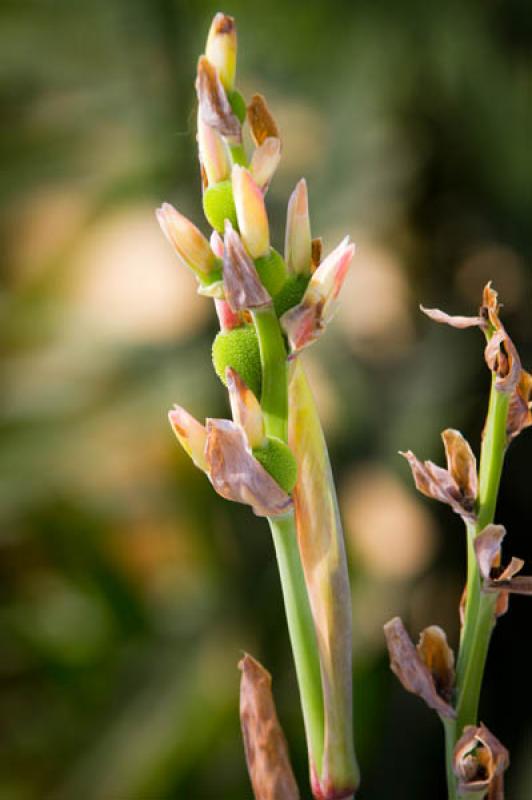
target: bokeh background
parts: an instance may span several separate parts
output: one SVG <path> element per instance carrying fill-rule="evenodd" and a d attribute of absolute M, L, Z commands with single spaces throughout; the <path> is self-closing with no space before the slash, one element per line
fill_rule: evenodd
<path fill-rule="evenodd" d="M 209 351 L 216 325 L 210 302 L 197 296 L 193 278 L 179 269 L 156 224 L 152 209 L 166 199 L 196 220 L 201 218 L 194 134 L 194 67 L 216 4 L 191 0 L 8 0 L 2 4 L 0 104 L 2 287 L 0 674 L 1 800 L 237 800 L 251 797 L 239 734 L 237 661 L 244 648 L 268 665 L 300 784 L 308 798 L 302 725 L 268 528 L 247 510 L 219 499 L 179 449 L 167 425 L 166 410 L 177 400 L 200 417 L 227 415 L 226 398 L 210 367 Z M 441 734 L 438 720 L 389 674 L 381 626 L 391 615 L 402 614 L 414 637 L 425 624 L 440 623 L 457 643 L 457 606 L 464 579 L 464 535 L 458 517 L 416 494 L 399 448 L 442 462 L 439 432 L 446 426 L 461 428 L 478 451 L 489 382 L 478 331 L 458 332 L 431 324 L 416 310 L 419 302 L 461 313 L 475 312 L 484 282 L 492 278 L 504 304 L 504 317 L 527 365 L 532 366 L 532 16 L 527 1 L 308 0 L 302 3 L 230 1 L 223 10 L 237 16 L 240 36 L 239 84 L 244 93 L 265 92 L 282 128 L 285 157 L 268 195 L 274 242 L 282 246 L 286 197 L 302 174 L 308 178 L 313 227 L 330 248 L 348 231 L 359 248 L 335 324 L 306 357 L 329 441 L 345 523 L 353 587 L 356 740 L 364 775 L 361 800 L 445 798 Z M 480 715 L 513 752 L 507 797 L 523 800 L 532 794 L 532 726 L 529 645 L 530 605 L 516 597 L 494 637 Z M 509 529 L 506 552 L 531 558 L 530 433 L 526 432 L 510 447 L 497 516 Z"/>

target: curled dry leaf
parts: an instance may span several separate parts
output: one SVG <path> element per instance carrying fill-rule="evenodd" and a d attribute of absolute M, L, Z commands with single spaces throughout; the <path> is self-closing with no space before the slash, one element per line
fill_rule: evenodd
<path fill-rule="evenodd" d="M 476 516 L 475 510 L 478 487 L 477 483 L 476 459 L 469 445 L 460 432 L 452 429 L 446 429 L 442 434 L 447 460 L 447 470 L 439 467 L 430 461 L 421 462 L 411 451 L 401 453 L 409 462 L 417 489 L 424 495 L 448 504 L 457 513 L 465 519 L 473 520 Z"/>
<path fill-rule="evenodd" d="M 454 658 L 448 646 L 444 632 L 435 626 L 427 629 L 422 633 L 418 647 L 414 646 L 400 618 L 396 617 L 383 626 L 390 659 L 391 670 L 395 673 L 406 690 L 420 697 L 431 708 L 435 710 L 443 717 L 453 718 L 457 715 L 448 701 L 454 679 Z M 443 689 L 444 695 L 440 694 Z"/>
<path fill-rule="evenodd" d="M 241 142 L 241 124 L 233 112 L 226 94 L 215 67 L 205 56 L 201 56 L 198 63 L 196 86 L 196 90 L 198 98 L 200 115 L 205 123 L 223 136 L 236 143 Z"/>
<path fill-rule="evenodd" d="M 472 327 L 485 327 L 485 320 L 480 316 L 454 316 L 435 308 L 427 308 L 420 304 L 420 310 L 433 321 L 460 329 L 464 329 Z"/>
<path fill-rule="evenodd" d="M 512 557 L 507 567 L 501 567 L 501 544 L 506 532 L 504 527 L 499 525 L 488 525 L 475 539 L 474 545 L 480 573 L 483 580 L 483 590 L 489 592 L 498 592 L 496 614 L 499 618 L 508 610 L 508 594 L 532 595 L 532 576 L 518 576 L 525 562 L 518 558 Z"/>
<path fill-rule="evenodd" d="M 237 312 L 246 309 L 261 307 L 271 303 L 271 298 L 261 282 L 254 263 L 248 254 L 239 236 L 233 229 L 230 222 L 226 219 L 225 228 L 225 243 L 223 261 L 223 273 L 225 297 L 232 311 Z"/>
<path fill-rule="evenodd" d="M 265 140 L 270 137 L 280 139 L 280 133 L 277 125 L 269 109 L 266 101 L 263 95 L 259 94 L 254 94 L 247 108 L 247 114 L 251 135 L 256 146 L 262 145 Z"/>
<path fill-rule="evenodd" d="M 255 514 L 259 516 L 276 516 L 288 513 L 292 508 L 292 500 L 254 457 L 250 450 L 243 430 L 237 425 L 229 420 L 215 419 L 207 419 L 207 440 L 205 452 L 209 475 L 212 485 L 219 494 L 227 499 L 251 505 Z"/>
<path fill-rule="evenodd" d="M 491 371 L 495 373 L 496 377 L 496 381 L 495 385 L 497 390 L 514 396 L 520 380 L 522 370 L 520 360 L 515 346 L 503 327 L 501 323 L 500 326 L 493 334 L 486 345 L 485 352 L 485 359 L 487 364 Z"/>
<path fill-rule="evenodd" d="M 504 800 L 503 774 L 509 764 L 509 756 L 508 752 L 496 737 L 481 723 L 480 727 L 467 726 L 454 748 L 453 769 L 458 780 L 458 790 L 460 794 L 487 793 L 489 800 Z"/>
<path fill-rule="evenodd" d="M 271 676 L 258 661 L 246 653 L 238 665 L 242 673 L 240 688 L 240 715 L 247 765 L 253 789 L 255 800 L 299 800 L 300 796 L 290 763 L 287 744 L 278 719 L 271 689 Z"/>

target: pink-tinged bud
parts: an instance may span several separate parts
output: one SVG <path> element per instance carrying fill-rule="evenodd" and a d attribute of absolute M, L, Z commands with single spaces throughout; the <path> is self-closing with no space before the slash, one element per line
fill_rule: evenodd
<path fill-rule="evenodd" d="M 337 247 L 319 266 L 313 274 L 301 302 L 282 316 L 281 322 L 290 342 L 292 356 L 296 354 L 318 338 L 332 318 L 336 309 L 336 299 L 344 281 L 352 258 L 355 251 L 355 247 L 347 236 Z"/>
<path fill-rule="evenodd" d="M 298 274 L 310 274 L 312 261 L 312 241 L 309 216 L 307 187 L 305 179 L 301 179 L 296 186 L 288 202 L 285 242 L 285 258 L 289 271 Z"/>
<path fill-rule="evenodd" d="M 231 162 L 227 147 L 221 135 L 213 128 L 202 120 L 201 113 L 198 113 L 197 128 L 197 137 L 200 161 L 207 177 L 208 185 L 216 184 L 229 178 L 231 171 Z"/>
<path fill-rule="evenodd" d="M 227 301 L 234 312 L 265 306 L 271 303 L 271 298 L 261 282 L 255 265 L 245 249 L 239 236 L 233 229 L 230 222 L 226 219 L 225 230 L 223 269 L 223 275 L 225 295 Z"/>
<path fill-rule="evenodd" d="M 207 432 L 204 426 L 202 425 L 183 408 L 177 405 L 169 412 L 168 417 L 173 430 L 183 448 L 192 459 L 195 465 L 206 473 L 207 470 L 207 463 L 205 452 L 207 437 Z"/>
<path fill-rule="evenodd" d="M 273 137 L 267 137 L 260 146 L 256 148 L 252 156 L 250 164 L 250 172 L 256 184 L 265 192 L 268 187 L 280 161 L 281 155 L 281 142 L 279 138 Z"/>
<path fill-rule="evenodd" d="M 223 259 L 224 251 L 224 246 L 223 239 L 217 231 L 213 230 L 210 239 L 210 246 L 212 251 L 217 258 Z"/>
<path fill-rule="evenodd" d="M 164 203 L 156 212 L 156 216 L 162 230 L 181 262 L 195 272 L 201 275 L 206 275 L 216 268 L 216 260 L 207 240 L 194 224 L 181 214 L 170 203 Z"/>
<path fill-rule="evenodd" d="M 241 124 L 233 112 L 224 88 L 221 82 L 216 69 L 206 57 L 202 56 L 199 60 L 197 72 L 196 89 L 201 117 L 209 125 L 222 135 L 228 138 L 232 143 L 239 144 L 241 140 Z"/>
<path fill-rule="evenodd" d="M 229 366 L 226 370 L 226 380 L 234 423 L 244 430 L 249 445 L 252 449 L 260 447 L 265 443 L 265 437 L 264 418 L 260 404 L 254 394 L 234 369 Z"/>
<path fill-rule="evenodd" d="M 232 175 L 233 192 L 239 228 L 242 240 L 252 258 L 256 259 L 267 254 L 270 249 L 269 227 L 263 194 L 248 170 L 238 165 L 234 165 Z"/>
<path fill-rule="evenodd" d="M 229 91 L 233 89 L 236 71 L 237 39 L 235 19 L 220 12 L 215 15 L 210 28 L 206 44 L 205 55 L 215 68 L 225 89 Z"/>
<path fill-rule="evenodd" d="M 243 316 L 241 312 L 233 312 L 227 301 L 222 299 L 215 299 L 215 307 L 219 322 L 221 331 L 229 331 L 241 326 L 243 323 Z"/>

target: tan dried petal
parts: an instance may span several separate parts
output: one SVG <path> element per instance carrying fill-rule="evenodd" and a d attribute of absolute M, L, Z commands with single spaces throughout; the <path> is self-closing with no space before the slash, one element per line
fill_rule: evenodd
<path fill-rule="evenodd" d="M 511 397 L 509 407 L 507 423 L 507 433 L 510 441 L 514 438 L 526 428 L 532 425 L 532 375 L 522 369 L 519 381 L 514 392 Z"/>
<path fill-rule="evenodd" d="M 483 579 L 490 579 L 493 567 L 499 567 L 501 559 L 501 544 L 506 534 L 505 526 L 499 525 L 491 524 L 485 527 L 482 532 L 477 535 L 474 541 L 474 546 L 480 573 Z"/>
<path fill-rule="evenodd" d="M 428 668 L 432 676 L 437 693 L 446 701 L 450 703 L 452 699 L 455 679 L 454 662 L 454 654 L 448 644 L 446 635 L 442 628 L 434 625 L 423 630 L 417 646 L 417 650 L 423 662 Z"/>
<path fill-rule="evenodd" d="M 247 309 L 260 307 L 271 304 L 271 298 L 261 282 L 254 263 L 244 247 L 240 238 L 231 226 L 230 222 L 226 220 L 224 244 L 223 271 L 225 297 L 232 311 L 236 312 Z"/>
<path fill-rule="evenodd" d="M 474 487 L 470 478 L 466 479 L 469 474 L 469 468 L 464 471 L 462 467 L 459 471 L 458 464 L 463 464 L 465 448 L 461 448 L 460 459 L 456 458 L 456 463 L 453 462 L 453 470 L 466 482 L 462 489 L 449 471 L 440 467 L 429 461 L 421 462 L 411 451 L 399 452 L 409 462 L 417 489 L 426 496 L 447 504 L 458 514 L 468 521 L 476 519 L 475 508 L 475 498 L 473 494 Z M 449 442 L 457 440 L 454 438 L 449 438 Z"/>
<path fill-rule="evenodd" d="M 207 419 L 207 441 L 205 453 L 211 482 L 216 491 L 226 499 L 251 505 L 255 514 L 259 516 L 276 516 L 288 513 L 292 508 L 292 500 L 254 457 L 249 449 L 244 432 L 240 427 L 231 421 L 219 419 Z"/>
<path fill-rule="evenodd" d="M 290 762 L 287 744 L 278 719 L 271 689 L 271 676 L 258 661 L 247 654 L 240 661 L 238 666 L 242 673 L 240 688 L 240 717 L 247 764 L 255 800 L 299 800 L 299 793 Z"/>
<path fill-rule="evenodd" d="M 204 122 L 219 133 L 237 142 L 241 141 L 241 124 L 233 112 L 222 84 L 215 68 L 205 56 L 201 56 L 198 63 L 196 86 L 200 113 Z"/>
<path fill-rule="evenodd" d="M 463 794 L 489 792 L 489 800 L 503 800 L 504 796 L 503 783 L 503 774 L 509 764 L 509 756 L 508 752 L 495 736 L 481 723 L 480 727 L 467 726 L 455 747 L 453 763 L 453 769 L 458 780 L 458 791 Z"/>
<path fill-rule="evenodd" d="M 280 133 L 277 125 L 270 111 L 263 95 L 259 94 L 254 94 L 247 108 L 247 114 L 251 135 L 256 146 L 262 145 L 265 140 L 270 137 L 274 137 L 280 140 Z"/>
<path fill-rule="evenodd" d="M 420 697 L 431 708 L 435 710 L 442 716 L 448 718 L 454 718 L 456 714 L 454 709 L 443 697 L 438 694 L 433 677 L 429 668 L 423 661 L 418 651 L 412 642 L 400 618 L 396 617 L 384 625 L 385 636 L 390 658 L 391 669 L 395 673 L 406 690 Z"/>
<path fill-rule="evenodd" d="M 474 507 L 478 491 L 476 459 L 469 444 L 458 430 L 447 429 L 441 432 L 446 454 L 448 472 L 457 485 L 464 499 L 464 505 Z"/>
<path fill-rule="evenodd" d="M 490 370 L 496 374 L 496 381 L 495 385 L 497 390 L 511 395 L 514 394 L 520 381 L 522 369 L 520 360 L 515 346 L 510 338 L 501 324 L 489 340 L 485 349 L 485 359 Z"/>
<path fill-rule="evenodd" d="M 435 308 L 427 308 L 420 304 L 420 310 L 433 321 L 460 329 L 464 329 L 472 327 L 485 327 L 485 320 L 480 316 L 454 316 Z"/>

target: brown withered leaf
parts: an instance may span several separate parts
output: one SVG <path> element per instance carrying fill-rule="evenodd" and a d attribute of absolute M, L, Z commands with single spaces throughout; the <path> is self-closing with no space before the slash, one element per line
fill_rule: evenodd
<path fill-rule="evenodd" d="M 241 428 L 230 420 L 216 419 L 208 419 L 206 423 L 207 437 L 205 452 L 209 477 L 215 490 L 226 499 L 251 505 L 255 514 L 259 516 L 276 516 L 285 514 L 292 509 L 292 500 L 254 457 L 249 449 L 245 435 Z"/>
<path fill-rule="evenodd" d="M 454 750 L 453 769 L 458 781 L 458 790 L 460 794 L 487 793 L 489 800 L 504 800 L 503 774 L 509 764 L 509 756 L 508 752 L 496 737 L 481 723 L 479 727 L 467 726 L 457 743 Z"/>
<path fill-rule="evenodd" d="M 236 142 L 241 142 L 241 124 L 233 112 L 223 86 L 215 68 L 205 56 L 201 56 L 198 63 L 196 84 L 196 88 L 201 116 L 204 122 L 222 135 Z"/>
<path fill-rule="evenodd" d="M 452 700 L 455 680 L 454 661 L 454 654 L 448 644 L 446 635 L 442 628 L 434 625 L 428 627 L 422 631 L 417 647 L 418 652 L 423 662 L 428 668 L 432 676 L 437 694 L 450 704 Z"/>
<path fill-rule="evenodd" d="M 473 520 L 476 516 L 475 509 L 478 488 L 477 484 L 476 459 L 469 445 L 460 432 L 452 429 L 446 429 L 442 434 L 447 460 L 447 469 L 442 468 L 429 461 L 422 462 L 410 451 L 399 453 L 406 458 L 410 465 L 417 489 L 424 495 L 448 504 L 453 510 L 465 519 Z"/>
<path fill-rule="evenodd" d="M 240 715 L 247 765 L 253 789 L 255 800 L 299 800 L 300 796 L 290 763 L 287 744 L 278 719 L 271 689 L 271 677 L 261 664 L 246 653 L 238 665 L 242 673 L 240 688 Z"/>
<path fill-rule="evenodd" d="M 245 249 L 240 237 L 233 229 L 230 222 L 226 219 L 225 228 L 223 266 L 223 276 L 225 297 L 232 311 L 236 312 L 248 309 L 261 307 L 271 303 L 271 298 L 260 279 L 254 263 Z"/>
<path fill-rule="evenodd" d="M 262 145 L 265 140 L 270 137 L 274 137 L 280 140 L 280 134 L 279 129 L 269 109 L 266 101 L 263 95 L 259 94 L 254 94 L 247 108 L 247 114 L 251 135 L 256 146 Z"/>
<path fill-rule="evenodd" d="M 517 386 L 510 400 L 507 424 L 507 434 L 510 441 L 518 435 L 526 428 L 532 425 L 532 375 L 524 370 L 522 370 Z"/>
<path fill-rule="evenodd" d="M 395 673 L 406 690 L 420 697 L 430 707 L 443 717 L 452 718 L 456 716 L 455 711 L 446 699 L 438 693 L 436 680 L 441 681 L 444 687 L 448 687 L 451 675 L 448 666 L 450 659 L 449 654 L 445 652 L 442 637 L 429 634 L 425 638 L 424 644 L 417 650 L 412 642 L 401 619 L 397 617 L 388 622 L 383 628 L 390 657 L 391 670 Z M 437 667 L 438 673 L 435 679 L 429 667 L 422 658 L 422 654 L 427 655 L 430 663 Z M 448 693 L 448 688 L 443 689 Z"/>

